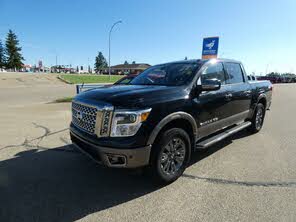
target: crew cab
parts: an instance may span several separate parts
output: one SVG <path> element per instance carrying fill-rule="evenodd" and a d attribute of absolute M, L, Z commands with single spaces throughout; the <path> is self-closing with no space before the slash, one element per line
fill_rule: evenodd
<path fill-rule="evenodd" d="M 262 127 L 266 111 L 271 106 L 272 90 L 272 84 L 268 81 L 249 81 L 243 66 L 241 62 L 227 59 L 213 59 L 209 60 L 187 60 L 156 65 L 149 68 L 136 77 L 128 85 L 120 85 L 108 86 L 90 90 L 77 95 L 72 102 L 72 121 L 70 127 L 70 133 L 73 144 L 94 160 L 108 167 L 127 168 L 144 168 L 149 170 L 155 178 L 164 183 L 170 183 L 182 175 L 191 157 L 191 153 L 199 149 L 204 149 L 239 131 L 247 128 L 254 133 L 259 132 Z"/>

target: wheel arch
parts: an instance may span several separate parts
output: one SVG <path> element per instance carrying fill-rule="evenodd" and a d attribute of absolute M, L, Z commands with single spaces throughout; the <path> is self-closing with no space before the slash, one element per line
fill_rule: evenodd
<path fill-rule="evenodd" d="M 262 103 L 264 106 L 266 110 L 267 103 L 267 99 L 265 94 L 260 94 L 258 98 L 256 106 L 260 103 Z"/>
<path fill-rule="evenodd" d="M 178 112 L 172 113 L 167 116 L 158 123 L 150 135 L 148 139 L 147 144 L 152 145 L 155 141 L 160 133 L 161 132 L 166 129 L 173 127 L 181 128 L 185 130 L 188 134 L 193 144 L 194 143 L 197 136 L 198 130 L 196 122 L 194 118 L 190 114 L 185 112 L 180 111 Z"/>
<path fill-rule="evenodd" d="M 267 98 L 265 94 L 264 93 L 260 93 L 257 99 L 257 101 L 256 99 L 251 107 L 251 112 L 249 114 L 248 119 L 251 119 L 252 118 L 254 114 L 258 104 L 261 103 L 264 105 L 264 106 L 266 110 L 267 104 Z"/>

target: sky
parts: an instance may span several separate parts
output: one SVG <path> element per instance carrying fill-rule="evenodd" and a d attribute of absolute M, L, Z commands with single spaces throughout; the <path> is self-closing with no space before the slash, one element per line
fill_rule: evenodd
<path fill-rule="evenodd" d="M 205 1 L 193 0 L 75 0 L 0 0 L 0 38 L 3 42 L 9 29 L 13 30 L 18 36 L 26 64 L 35 64 L 41 59 L 46 66 L 55 65 L 57 57 L 58 64 L 73 65 L 93 66 L 95 57 L 100 50 L 108 60 L 108 37 L 110 28 L 115 21 L 122 20 L 122 24 L 117 25 L 112 31 L 111 44 L 111 65 L 122 63 L 126 60 L 130 62 L 156 64 L 185 59 L 196 59 L 201 58 L 202 44 L 203 37 L 214 36 L 220 36 L 218 57 L 241 60 L 245 66 L 248 73 L 264 74 L 271 71 L 296 73 L 296 0 L 247 0 L 209 0 Z"/>

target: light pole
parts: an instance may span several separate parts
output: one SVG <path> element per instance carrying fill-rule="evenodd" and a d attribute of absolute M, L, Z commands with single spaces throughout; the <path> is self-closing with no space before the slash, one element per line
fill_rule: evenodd
<path fill-rule="evenodd" d="M 120 20 L 116 22 L 112 25 L 112 26 L 109 32 L 109 80 L 111 80 L 111 67 L 110 60 L 111 46 L 111 33 L 115 25 L 120 24 L 118 23 L 122 23 L 122 21 Z"/>

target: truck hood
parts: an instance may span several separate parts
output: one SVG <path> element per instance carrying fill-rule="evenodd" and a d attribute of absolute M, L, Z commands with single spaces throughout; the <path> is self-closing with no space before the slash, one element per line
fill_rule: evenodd
<path fill-rule="evenodd" d="M 145 107 L 153 105 L 157 103 L 161 103 L 183 98 L 187 95 L 186 90 L 184 86 L 167 86 L 145 85 L 115 85 L 111 86 L 105 86 L 87 91 L 80 94 L 75 97 L 74 100 L 86 103 L 97 104 L 101 102 L 106 103 L 112 104 L 113 106 L 133 108 L 134 107 Z"/>

